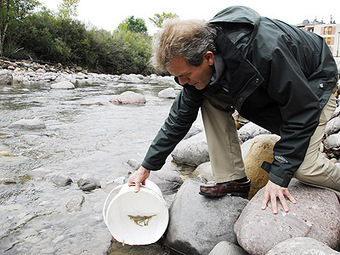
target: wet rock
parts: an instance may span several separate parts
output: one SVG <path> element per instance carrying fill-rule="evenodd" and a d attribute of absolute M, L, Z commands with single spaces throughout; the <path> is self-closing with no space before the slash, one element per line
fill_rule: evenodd
<path fill-rule="evenodd" d="M 88 191 L 93 190 L 99 188 L 101 188 L 101 185 L 97 179 L 88 175 L 84 175 L 82 178 L 77 181 L 77 184 L 80 189 L 84 191 Z"/>
<path fill-rule="evenodd" d="M 65 205 L 68 212 L 72 212 L 79 211 L 82 209 L 82 206 L 85 201 L 85 197 L 83 195 L 79 195 L 79 196 L 74 197 L 70 200 L 68 201 L 66 205 Z"/>
<path fill-rule="evenodd" d="M 11 72 L 7 70 L 0 70 L 0 85 L 11 85 L 13 80 L 13 78 Z"/>
<path fill-rule="evenodd" d="M 314 239 L 307 237 L 298 237 L 294 238 L 288 239 L 274 246 L 266 255 L 288 255 L 292 254 L 297 255 L 305 255 L 309 254 L 322 255 L 340 255 L 340 253 L 334 250 L 322 243 Z"/>
<path fill-rule="evenodd" d="M 305 185 L 293 179 L 288 188 L 297 201 L 294 205 L 289 202 L 290 211 L 286 214 L 280 205 L 278 215 L 273 214 L 270 207 L 265 210 L 260 209 L 263 196 L 264 188 L 259 191 L 250 201 L 241 214 L 234 226 L 234 230 L 237 236 L 238 243 L 249 253 L 255 255 L 264 254 L 277 244 L 285 240 L 296 237 L 308 237 L 313 238 L 323 243 L 332 248 L 336 248 L 340 240 L 340 205 L 337 197 L 334 192 Z"/>
<path fill-rule="evenodd" d="M 144 105 L 146 102 L 146 100 L 144 96 L 140 94 L 130 91 L 126 91 L 121 94 L 117 96 L 116 96 L 110 100 L 109 101 L 114 104 L 125 104 L 140 105 Z"/>
<path fill-rule="evenodd" d="M 241 248 L 241 247 L 233 243 L 226 241 L 220 241 L 209 254 L 210 255 L 223 255 L 221 254 L 230 255 L 248 255 L 248 253 Z"/>
<path fill-rule="evenodd" d="M 197 167 L 199 165 L 210 160 L 209 156 L 208 147 L 205 134 L 206 133 L 202 132 L 200 133 L 180 142 L 174 150 L 171 155 L 172 155 L 174 161 L 178 164 L 183 164 Z"/>
<path fill-rule="evenodd" d="M 46 175 L 52 173 L 52 170 L 46 169 L 48 168 L 41 167 L 36 169 L 35 169 L 29 172 L 28 175 L 32 178 L 37 179 L 41 179 L 45 178 Z"/>
<path fill-rule="evenodd" d="M 16 184 L 17 182 L 17 181 L 11 178 L 0 178 L 0 184 L 7 185 L 12 184 Z"/>
<path fill-rule="evenodd" d="M 241 127 L 238 131 L 238 135 L 241 141 L 244 142 L 257 136 L 261 134 L 269 134 L 271 133 L 267 130 L 259 126 L 252 122 L 248 122 L 248 123 Z"/>
<path fill-rule="evenodd" d="M 127 164 L 133 168 L 135 170 L 137 170 L 141 165 L 142 164 L 138 161 L 134 159 L 129 159 L 127 162 Z"/>
<path fill-rule="evenodd" d="M 15 129 L 23 129 L 30 130 L 41 129 L 45 129 L 46 127 L 46 126 L 40 119 L 36 118 L 32 119 L 22 119 L 13 123 L 8 126 L 8 128 Z"/>
<path fill-rule="evenodd" d="M 172 99 L 176 98 L 176 93 L 174 89 L 175 88 L 167 88 L 163 90 L 162 90 L 158 93 L 158 97 L 163 98 L 167 98 Z"/>
<path fill-rule="evenodd" d="M 60 187 L 66 186 L 71 184 L 73 182 L 71 178 L 61 173 L 52 173 L 45 175 L 44 179 L 51 182 Z"/>
<path fill-rule="evenodd" d="M 266 185 L 269 179 L 269 175 L 266 171 L 261 168 L 263 161 L 269 162 L 273 162 L 273 148 L 275 143 L 281 138 L 277 135 L 268 134 L 270 135 L 259 135 L 252 139 L 252 144 L 247 155 L 244 159 L 244 162 L 247 176 L 251 181 L 251 185 L 248 199 L 251 199 L 260 189 Z"/>
<path fill-rule="evenodd" d="M 168 194 L 172 194 L 176 193 L 183 183 L 182 179 L 177 172 L 173 171 L 165 170 L 161 169 L 163 170 L 156 171 L 152 171 L 150 175 L 149 179 L 157 185 L 161 190 L 164 195 Z"/>
<path fill-rule="evenodd" d="M 248 202 L 248 200 L 239 197 L 225 196 L 219 199 L 209 199 L 198 194 L 200 183 L 191 180 L 187 180 L 182 185 L 177 194 L 173 203 L 170 208 L 170 222 L 166 233 L 165 242 L 170 248 L 185 254 L 207 254 L 213 249 L 215 245 L 221 241 L 228 241 L 232 243 L 236 243 L 236 237 L 233 228 L 234 223 L 241 212 Z"/>
<path fill-rule="evenodd" d="M 62 82 L 58 82 L 53 84 L 52 83 L 50 87 L 53 89 L 73 89 L 75 88 L 74 84 L 68 81 L 60 81 Z"/>

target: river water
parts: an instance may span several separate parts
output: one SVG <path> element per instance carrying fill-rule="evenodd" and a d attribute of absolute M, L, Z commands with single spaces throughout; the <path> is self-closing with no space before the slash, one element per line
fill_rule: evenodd
<path fill-rule="evenodd" d="M 79 87 L 73 90 L 54 90 L 49 88 L 49 84 L 0 86 L 0 178 L 2 182 L 0 186 L 0 254 L 104 254 L 109 250 L 111 237 L 103 221 L 102 212 L 103 204 L 108 192 L 105 188 L 106 184 L 121 176 L 125 176 L 133 170 L 126 162 L 130 159 L 142 160 L 149 144 L 167 116 L 172 100 L 158 98 L 157 93 L 170 85 L 104 83 L 91 86 Z M 147 101 L 146 106 L 133 106 L 115 105 L 109 102 L 112 97 L 128 90 L 143 94 Z M 64 174 L 72 179 L 73 183 L 66 186 L 59 186 L 43 179 L 29 177 L 33 169 L 41 169 L 51 172 Z M 38 118 L 46 125 L 46 129 L 28 130 L 7 128 L 10 124 L 19 120 Z M 90 192 L 85 192 L 79 189 L 77 182 L 84 174 L 97 178 L 102 185 L 102 189 L 96 189 Z M 65 205 L 74 198 L 83 201 L 81 209 L 69 211 Z"/>

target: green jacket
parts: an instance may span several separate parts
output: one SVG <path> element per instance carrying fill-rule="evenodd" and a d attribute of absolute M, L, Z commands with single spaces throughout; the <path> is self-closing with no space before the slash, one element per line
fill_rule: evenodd
<path fill-rule="evenodd" d="M 263 165 L 264 169 L 270 172 L 269 179 L 282 187 L 287 187 L 294 173 L 303 161 L 311 137 L 317 126 L 321 110 L 327 102 L 336 84 L 338 75 L 336 64 L 328 47 L 322 38 L 313 33 L 308 32 L 282 22 L 262 17 L 255 11 L 247 7 L 233 6 L 218 13 L 210 22 L 218 31 L 215 41 L 217 50 L 216 55 L 222 56 L 224 73 L 200 92 L 190 85 L 185 85 L 173 103 L 168 117 L 159 132 L 150 146 L 142 165 L 149 170 L 159 170 L 163 165 L 167 157 L 178 143 L 186 134 L 195 120 L 200 106 L 207 95 L 212 96 L 222 90 L 228 92 L 235 101 L 235 107 L 243 117 L 265 128 L 281 137 L 274 147 L 274 161 Z"/>

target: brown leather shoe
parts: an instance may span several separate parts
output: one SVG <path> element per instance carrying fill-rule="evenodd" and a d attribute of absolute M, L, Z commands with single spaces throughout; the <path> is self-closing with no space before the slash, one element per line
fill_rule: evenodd
<path fill-rule="evenodd" d="M 235 181 L 231 181 L 222 183 L 206 184 L 201 185 L 199 194 L 203 195 L 204 196 L 212 198 L 216 198 L 224 196 L 228 194 L 236 196 L 244 197 L 248 197 L 251 182 L 248 178 L 247 181 L 241 182 Z"/>

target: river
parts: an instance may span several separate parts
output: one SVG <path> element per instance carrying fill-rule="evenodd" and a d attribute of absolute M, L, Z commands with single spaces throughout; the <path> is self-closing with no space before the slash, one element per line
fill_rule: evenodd
<path fill-rule="evenodd" d="M 105 186 L 117 178 L 128 174 L 132 169 L 126 162 L 130 159 L 142 160 L 148 146 L 168 113 L 172 100 L 158 98 L 157 93 L 170 85 L 104 83 L 91 86 L 78 87 L 73 90 L 54 90 L 49 88 L 49 84 L 37 84 L 28 85 L 0 86 L 0 177 L 2 181 L 0 185 L 0 254 L 105 254 L 110 248 L 111 236 L 103 221 L 102 212 L 103 204 L 108 192 Z M 143 94 L 147 101 L 146 105 L 140 106 L 115 105 L 109 102 L 112 97 L 128 90 Z M 68 186 L 58 186 L 42 178 L 31 178 L 30 173 L 35 169 L 41 169 L 51 172 L 64 174 L 74 181 Z M 46 129 L 28 130 L 7 128 L 10 124 L 19 120 L 38 118 L 46 125 Z M 76 182 L 85 174 L 96 178 L 101 182 L 102 188 L 87 192 L 80 190 Z M 69 211 L 66 204 L 73 199 L 83 200 L 81 209 Z"/>

